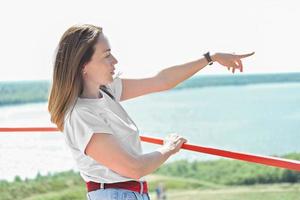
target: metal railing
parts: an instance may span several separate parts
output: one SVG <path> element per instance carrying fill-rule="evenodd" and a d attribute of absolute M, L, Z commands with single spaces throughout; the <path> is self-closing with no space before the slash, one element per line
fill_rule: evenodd
<path fill-rule="evenodd" d="M 209 147 L 201 146 L 185 143 L 184 143 L 181 148 L 187 150 L 208 154 L 224 157 L 245 161 L 249 162 L 254 163 L 283 168 L 291 170 L 300 171 L 300 161 L 269 156 L 265 156 L 246 153 L 230 151 Z M 54 127 L 0 127 L 0 133 L 3 132 L 58 132 L 59 130 Z M 140 136 L 141 141 L 151 143 L 162 145 L 163 143 L 163 139 L 146 136 Z"/>

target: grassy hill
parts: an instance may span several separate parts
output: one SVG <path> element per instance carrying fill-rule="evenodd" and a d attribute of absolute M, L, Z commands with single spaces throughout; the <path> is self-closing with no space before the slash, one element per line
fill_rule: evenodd
<path fill-rule="evenodd" d="M 159 183 L 163 183 L 167 189 L 167 193 L 168 199 L 177 200 L 197 199 L 206 200 L 212 200 L 216 199 L 221 200 L 256 200 L 260 199 L 267 200 L 274 200 L 278 199 L 291 200 L 296 200 L 300 199 L 300 172 L 253 164 L 249 163 L 221 159 L 213 161 L 200 161 L 191 163 L 186 161 L 176 161 L 162 166 L 154 173 L 146 177 L 149 184 L 150 192 L 150 196 L 155 200 L 155 188 Z M 38 175 L 35 179 L 28 179 L 22 180 L 17 176 L 13 182 L 0 181 L 0 200 L 67 200 L 71 199 L 73 200 L 86 199 L 86 187 L 78 172 L 69 171 L 51 174 L 50 172 L 47 176 Z M 283 157 L 300 160 L 300 153 L 292 153 Z"/>
<path fill-rule="evenodd" d="M 166 184 L 167 199 L 178 200 L 216 200 L 214 199 L 223 200 L 261 200 L 259 199 L 268 200 L 298 200 L 300 196 L 300 184 L 281 183 L 281 184 L 262 184 L 247 186 L 230 186 L 218 185 L 207 182 L 200 181 L 196 179 L 191 179 L 177 178 L 159 175 L 149 175 L 147 178 L 150 184 L 150 198 L 154 200 L 156 199 L 156 195 L 153 190 L 158 182 Z M 42 192 L 37 192 L 26 195 L 22 195 L 21 188 L 15 190 L 15 193 L 11 193 L 11 197 L 0 195 L 1 200 L 17 199 L 28 200 L 79 200 L 86 199 L 86 189 L 83 183 L 77 184 L 68 182 L 68 186 L 66 186 Z M 43 184 L 42 184 L 42 187 L 48 186 Z M 23 192 L 26 191 L 24 187 Z"/>
<path fill-rule="evenodd" d="M 186 160 L 179 160 L 165 165 L 157 170 L 156 173 L 171 176 L 186 178 L 194 178 L 199 180 L 208 181 L 214 183 L 226 185 L 249 185 L 256 184 L 279 183 L 293 183 L 300 182 L 300 172 L 262 165 L 240 161 L 235 161 L 228 159 L 220 159 L 216 161 L 199 161 L 189 162 Z M 284 158 L 298 160 L 300 160 L 300 153 L 292 153 L 282 156 Z"/>

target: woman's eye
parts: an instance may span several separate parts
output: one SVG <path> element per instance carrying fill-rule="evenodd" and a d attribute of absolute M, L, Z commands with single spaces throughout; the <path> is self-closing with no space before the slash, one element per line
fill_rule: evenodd
<path fill-rule="evenodd" d="M 105 57 L 107 58 L 111 55 L 109 54 Z"/>

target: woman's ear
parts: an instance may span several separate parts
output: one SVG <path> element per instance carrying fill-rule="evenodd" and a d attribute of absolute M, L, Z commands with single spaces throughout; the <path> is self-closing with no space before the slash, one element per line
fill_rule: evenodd
<path fill-rule="evenodd" d="M 84 74 L 88 73 L 86 71 L 86 65 L 87 64 L 83 65 L 82 70 L 81 70 L 83 74 Z"/>

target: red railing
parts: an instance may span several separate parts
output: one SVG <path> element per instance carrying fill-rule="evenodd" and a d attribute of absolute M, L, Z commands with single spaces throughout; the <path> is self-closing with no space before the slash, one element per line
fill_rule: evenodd
<path fill-rule="evenodd" d="M 291 170 L 300 171 L 300 161 L 275 157 L 258 155 L 246 153 L 236 152 L 224 150 L 208 147 L 189 144 L 186 143 L 182 145 L 182 149 L 203 153 L 220 156 L 234 159 L 239 160 L 255 163 L 271 166 L 283 168 Z M 28 127 L 8 128 L 2 127 L 4 128 L 0 128 L 0 132 L 57 132 L 59 129 L 52 127 Z M 162 145 L 163 141 L 162 139 L 145 136 L 140 136 L 141 140 L 142 141 L 150 143 L 158 144 Z"/>

